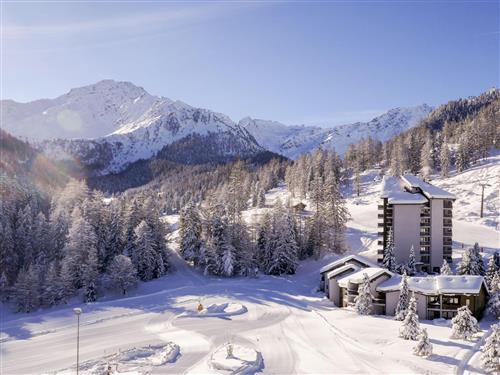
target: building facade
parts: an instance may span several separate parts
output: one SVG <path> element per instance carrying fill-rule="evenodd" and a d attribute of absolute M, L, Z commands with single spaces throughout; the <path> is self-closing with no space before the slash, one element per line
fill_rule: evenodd
<path fill-rule="evenodd" d="M 321 269 L 321 280 L 320 287 L 336 307 L 344 307 L 353 306 L 355 298 L 358 294 L 358 289 L 365 273 L 369 277 L 372 297 L 372 314 L 383 315 L 394 315 L 399 298 L 402 277 L 383 268 L 375 266 L 369 261 L 355 255 L 351 255 L 330 264 Z M 476 318 L 481 318 L 487 299 L 488 292 L 482 276 L 468 275 L 433 275 L 422 277 L 408 277 L 408 290 L 415 296 L 419 318 L 429 320 L 440 318 L 450 319 L 455 316 L 459 307 L 467 305 Z"/>
<path fill-rule="evenodd" d="M 398 263 L 404 263 L 408 262 L 411 247 L 413 247 L 418 264 L 422 271 L 430 273 L 437 273 L 444 259 L 451 263 L 452 249 L 452 215 L 453 201 L 456 199 L 454 195 L 430 184 L 412 175 L 406 175 L 399 177 L 385 176 L 383 180 L 381 199 L 378 209 L 378 230 L 379 239 L 378 262 L 382 261 L 387 245 L 392 230 L 395 257 Z"/>

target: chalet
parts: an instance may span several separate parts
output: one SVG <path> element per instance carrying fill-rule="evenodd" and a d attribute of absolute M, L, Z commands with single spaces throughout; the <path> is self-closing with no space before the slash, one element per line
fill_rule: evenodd
<path fill-rule="evenodd" d="M 372 299 L 372 313 L 380 315 L 394 315 L 399 298 L 402 277 L 376 265 L 363 257 L 355 255 L 350 255 L 327 265 L 320 270 L 321 277 L 320 288 L 336 306 L 343 307 L 353 306 L 357 295 L 359 286 L 365 274 L 369 277 Z M 414 293 L 417 304 L 417 313 L 420 319 L 451 318 L 456 315 L 457 309 L 462 306 L 468 306 L 473 314 L 479 319 L 485 307 L 488 293 L 484 280 L 482 276 L 463 275 L 435 275 L 437 276 L 412 277 L 408 278 L 409 291 Z"/>
<path fill-rule="evenodd" d="M 430 319 L 443 318 L 450 319 L 455 316 L 459 307 L 468 306 L 476 318 L 480 318 L 487 302 L 487 288 L 483 277 L 472 275 L 435 275 L 437 276 L 415 277 L 408 277 L 408 284 L 409 291 L 414 293 L 417 304 L 417 313 L 420 319 Z M 394 315 L 399 298 L 401 281 L 402 277 L 398 275 L 378 285 L 377 291 L 385 295 L 386 307 L 386 315 Z"/>

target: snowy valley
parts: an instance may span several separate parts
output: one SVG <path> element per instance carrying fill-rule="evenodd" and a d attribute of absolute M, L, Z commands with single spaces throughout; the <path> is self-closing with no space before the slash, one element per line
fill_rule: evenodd
<path fill-rule="evenodd" d="M 451 339 L 450 321 L 421 321 L 421 326 L 426 328 L 433 346 L 433 355 L 428 359 L 417 357 L 411 352 L 416 343 L 398 338 L 400 323 L 389 316 L 360 316 L 351 309 L 337 308 L 318 290 L 319 268 L 340 256 L 330 255 L 320 259 L 301 261 L 295 275 L 225 278 L 204 275 L 187 264 L 178 254 L 179 238 L 178 214 L 162 217 L 174 230 L 169 236 L 170 260 L 173 271 L 166 276 L 140 285 L 125 297 L 109 294 L 95 302 L 82 305 L 76 298 L 65 305 L 24 315 L 14 314 L 2 306 L 2 372 L 10 374 L 74 374 L 75 348 L 75 319 L 72 308 L 78 306 L 82 307 L 80 334 L 80 374 L 96 375 L 111 365 L 113 374 L 145 374 L 190 373 L 194 374 L 279 373 L 355 373 L 372 374 L 391 373 L 482 374 L 479 351 L 486 335 L 490 334 L 491 317 L 481 320 L 479 337 L 472 341 Z M 487 259 L 500 249 L 498 225 L 499 206 L 498 193 L 492 186 L 485 195 L 486 217 L 477 221 L 480 196 L 474 186 L 480 180 L 497 181 L 500 174 L 500 159 L 498 155 L 489 158 L 472 169 L 446 178 L 434 177 L 432 183 L 447 188 L 458 196 L 453 223 L 455 228 L 453 254 L 455 267 L 462 254 L 462 244 L 467 247 L 477 242 L 484 247 L 483 256 Z M 376 217 L 381 185 L 379 170 L 368 170 L 361 175 L 361 195 L 347 191 L 347 206 L 352 218 L 347 223 L 346 240 L 349 254 L 359 254 L 375 260 L 377 234 Z M 251 222 L 269 210 L 277 200 L 285 201 L 291 197 L 286 185 L 282 184 L 265 194 L 265 207 L 243 211 L 244 221 Z M 310 201 L 300 200 L 307 204 L 303 215 L 309 215 Z M 226 354 L 228 342 L 232 348 L 231 360 Z M 197 311 L 200 304 L 207 310 Z"/>

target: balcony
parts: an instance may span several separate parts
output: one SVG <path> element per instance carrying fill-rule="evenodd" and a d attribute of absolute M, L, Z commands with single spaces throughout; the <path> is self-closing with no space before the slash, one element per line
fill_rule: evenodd
<path fill-rule="evenodd" d="M 378 240 L 377 243 L 377 245 L 382 246 L 384 245 L 384 241 L 382 240 Z"/>
<path fill-rule="evenodd" d="M 380 210 L 384 210 L 384 205 L 378 205 L 378 209 Z"/>
<path fill-rule="evenodd" d="M 452 221 L 449 219 L 443 219 L 443 226 L 446 227 L 452 227 Z"/>
<path fill-rule="evenodd" d="M 384 214 L 378 214 L 378 218 L 381 219 L 385 218 L 384 217 Z"/>
<path fill-rule="evenodd" d="M 383 232 L 380 231 L 376 233 L 379 235 L 377 236 L 384 236 L 384 232 L 382 231 Z"/>
<path fill-rule="evenodd" d="M 443 213 L 443 217 L 446 217 L 451 218 L 452 216 L 452 212 L 450 211 L 445 210 Z"/>
<path fill-rule="evenodd" d="M 443 206 L 446 209 L 452 209 L 453 207 L 453 202 L 451 201 L 446 200 L 448 201 L 444 201 Z"/>

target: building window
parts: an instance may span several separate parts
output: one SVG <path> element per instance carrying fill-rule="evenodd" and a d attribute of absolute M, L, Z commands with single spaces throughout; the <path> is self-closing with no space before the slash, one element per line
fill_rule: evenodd
<path fill-rule="evenodd" d="M 456 305 L 460 304 L 459 303 L 459 298 L 457 297 L 443 297 L 443 304 Z"/>

